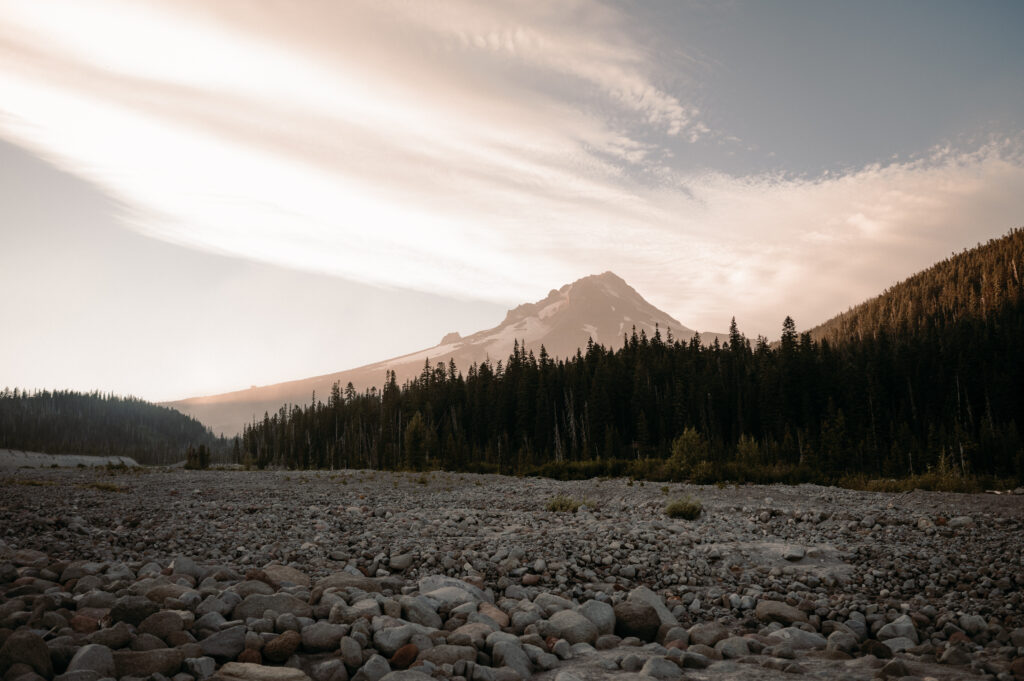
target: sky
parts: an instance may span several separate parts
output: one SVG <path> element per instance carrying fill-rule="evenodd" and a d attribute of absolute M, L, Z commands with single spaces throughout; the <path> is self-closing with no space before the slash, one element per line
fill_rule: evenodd
<path fill-rule="evenodd" d="M 942 258 L 1024 224 L 1024 5 L 1018 2 L 798 2 L 404 1 L 0 0 L 0 377 L 0 386 L 99 389 L 165 401 L 342 370 L 435 345 L 448 330 L 469 333 L 499 324 L 506 310 L 588 274 L 613 270 L 657 306 L 693 329 L 723 331 L 733 316 L 746 335 L 776 338 L 786 314 L 808 329 Z"/>

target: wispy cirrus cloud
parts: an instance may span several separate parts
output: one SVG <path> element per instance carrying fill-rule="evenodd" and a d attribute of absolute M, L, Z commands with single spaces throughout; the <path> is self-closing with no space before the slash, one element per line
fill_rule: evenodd
<path fill-rule="evenodd" d="M 978 233 L 997 234 L 1020 220 L 1024 182 L 1018 139 L 992 140 L 969 151 L 946 149 L 917 160 L 899 160 L 816 178 L 695 172 L 666 149 L 729 138 L 710 127 L 678 72 L 670 79 L 628 16 L 595 0 L 570 3 L 347 2 L 267 3 L 221 2 L 0 2 L 0 132 L 100 185 L 134 209 L 124 218 L 141 231 L 175 243 L 370 283 L 507 302 L 535 299 L 555 284 L 611 268 L 687 325 L 721 329 L 733 313 L 750 333 L 775 333 L 780 309 L 809 325 L 945 254 L 950 244 L 970 244 Z M 681 56 L 669 67 L 684 71 L 690 63 Z"/>

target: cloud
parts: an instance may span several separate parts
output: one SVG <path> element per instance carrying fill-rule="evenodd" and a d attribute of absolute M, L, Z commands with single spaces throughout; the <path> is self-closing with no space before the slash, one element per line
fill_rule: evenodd
<path fill-rule="evenodd" d="M 968 151 L 941 148 L 918 160 L 894 161 L 817 178 L 688 172 L 663 150 L 672 139 L 695 144 L 712 135 L 688 91 L 670 91 L 659 82 L 663 71 L 628 18 L 600 3 L 413 3 L 307 2 L 298 6 L 231 2 L 55 2 L 0 4 L 0 134 L 35 150 L 135 207 L 124 218 L 138 230 L 174 243 L 364 282 L 509 303 L 538 298 L 554 285 L 610 268 L 687 325 L 721 330 L 733 314 L 748 333 L 776 334 L 781 312 L 808 326 L 958 247 L 1007 230 L 1021 214 L 1024 179 L 1017 140 L 999 140 Z"/>
<path fill-rule="evenodd" d="M 994 139 L 972 151 L 937 149 L 920 159 L 865 167 L 819 178 L 794 178 L 775 175 L 740 177 L 712 174 L 685 179 L 690 195 L 684 199 L 662 196 L 665 206 L 676 202 L 679 219 L 666 226 L 662 244 L 678 244 L 681 258 L 663 261 L 647 278 L 651 299 L 679 312 L 680 319 L 697 319 L 719 327 L 735 314 L 742 329 L 777 338 L 783 315 L 792 314 L 802 328 L 813 326 L 943 258 L 1019 226 L 1024 202 L 1024 166 L 1019 139 Z"/>

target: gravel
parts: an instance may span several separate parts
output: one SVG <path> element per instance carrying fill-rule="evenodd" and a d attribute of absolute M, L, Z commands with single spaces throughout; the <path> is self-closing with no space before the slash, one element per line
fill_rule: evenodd
<path fill-rule="evenodd" d="M 717 487 L 633 483 L 625 480 L 557 481 L 440 473 L 425 476 L 364 471 L 306 472 L 191 471 L 140 467 L 131 469 L 18 468 L 0 483 L 0 675 L 7 681 L 98 681 L 103 677 L 141 677 L 156 681 L 330 681 L 437 678 L 465 681 L 602 679 L 624 674 L 663 679 L 871 679 L 883 676 L 1015 679 L 1024 671 L 1024 497 L 1019 495 L 897 494 L 865 493 L 817 486 Z M 702 501 L 705 513 L 696 521 L 672 520 L 662 513 L 667 500 L 688 494 Z M 556 494 L 587 501 L 576 514 L 544 510 Z"/>

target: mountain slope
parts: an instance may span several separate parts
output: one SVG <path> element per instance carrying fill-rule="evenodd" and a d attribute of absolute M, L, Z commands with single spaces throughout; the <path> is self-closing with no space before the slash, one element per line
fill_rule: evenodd
<path fill-rule="evenodd" d="M 1003 236 L 952 256 L 894 285 L 878 296 L 862 303 L 810 330 L 813 339 L 838 343 L 870 337 L 883 330 L 889 333 L 904 333 L 920 331 L 922 326 L 950 324 L 967 319 L 982 319 L 1006 306 L 1020 305 L 1024 298 L 1024 229 L 1016 229 Z"/>
<path fill-rule="evenodd" d="M 394 370 L 399 384 L 420 373 L 427 359 L 433 364 L 452 360 L 463 372 L 473 363 L 505 361 L 517 340 L 527 348 L 538 352 L 542 344 L 550 355 L 557 358 L 571 357 L 590 340 L 610 348 L 621 347 L 624 334 L 631 334 L 634 327 L 650 336 L 658 329 L 681 339 L 691 338 L 695 332 L 652 305 L 612 271 L 583 278 L 551 292 L 541 301 L 521 305 L 510 311 L 499 326 L 464 337 L 456 333 L 447 334 L 438 345 L 399 357 L 340 372 L 212 396 L 192 398 L 164 404 L 197 418 L 219 434 L 233 435 L 266 412 L 275 413 L 284 404 L 307 404 L 314 392 L 325 400 L 335 382 L 345 387 L 350 381 L 358 392 L 383 383 L 386 370 Z M 726 335 L 702 334 L 702 341 L 724 340 Z"/>
<path fill-rule="evenodd" d="M 144 464 L 166 464 L 184 460 L 188 447 L 204 445 L 219 452 L 227 446 L 215 438 L 203 424 L 174 410 L 131 397 L 121 397 L 94 392 L 86 394 L 73 391 L 39 391 L 33 392 L 5 389 L 0 392 L 0 449 L 13 449 L 55 454 L 70 454 L 131 457 Z"/>

